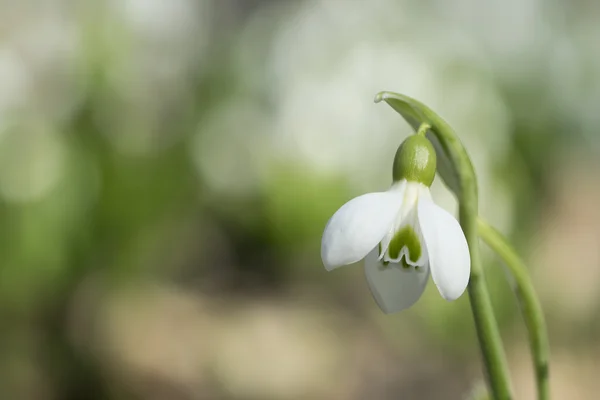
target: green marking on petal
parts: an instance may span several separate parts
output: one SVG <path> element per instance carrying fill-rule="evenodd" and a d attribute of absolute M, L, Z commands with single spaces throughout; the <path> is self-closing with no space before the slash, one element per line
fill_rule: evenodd
<path fill-rule="evenodd" d="M 414 231 L 411 226 L 406 226 L 395 234 L 390 243 L 388 250 L 389 257 L 393 259 L 397 259 L 402 249 L 406 246 L 408 250 L 408 255 L 411 261 L 415 261 L 419 259 L 422 251 L 420 241 L 417 235 Z M 403 267 L 409 267 L 403 257 Z"/>
<path fill-rule="evenodd" d="M 406 258 L 407 257 L 403 257 L 400 262 L 403 268 L 405 269 L 409 269 L 412 267 L 407 263 Z"/>
<path fill-rule="evenodd" d="M 380 242 L 378 245 L 378 253 L 381 258 L 382 255 L 382 247 Z M 389 262 L 384 260 L 382 260 L 383 267 L 384 266 L 388 266 Z"/>

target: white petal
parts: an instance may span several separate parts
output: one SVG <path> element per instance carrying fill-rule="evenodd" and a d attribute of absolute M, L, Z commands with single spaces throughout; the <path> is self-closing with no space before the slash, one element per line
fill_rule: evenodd
<path fill-rule="evenodd" d="M 469 281 L 470 269 L 470 257 L 468 245 L 461 227 L 458 222 L 451 214 L 427 199 L 419 199 L 418 210 L 418 218 L 428 255 L 432 278 L 443 298 L 450 301 L 458 298 L 464 291 Z"/>
<path fill-rule="evenodd" d="M 394 263 L 390 263 L 384 266 L 378 258 L 377 249 L 373 249 L 365 259 L 365 273 L 368 284 L 374 298 L 381 309 L 386 313 L 392 313 L 400 311 L 413 305 L 421 296 L 426 286 L 429 275 L 429 270 L 426 265 L 418 270 L 412 269 L 404 269 L 400 264 Z"/>
<path fill-rule="evenodd" d="M 381 240 L 385 234 L 389 231 L 402 204 L 403 187 L 384 192 L 371 193 L 360 196 L 349 201 L 338 210 L 327 223 L 323 234 L 321 246 L 321 257 L 326 269 L 331 270 L 341 266 L 356 262 L 364 258 Z"/>

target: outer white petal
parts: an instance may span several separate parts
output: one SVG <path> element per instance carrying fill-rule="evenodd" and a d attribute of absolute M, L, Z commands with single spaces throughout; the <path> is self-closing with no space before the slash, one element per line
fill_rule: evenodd
<path fill-rule="evenodd" d="M 450 301 L 458 298 L 465 290 L 469 280 L 470 270 L 470 255 L 467 242 L 458 221 L 449 213 L 429 200 L 425 198 L 419 200 L 418 209 L 418 217 L 421 230 L 429 258 L 429 262 L 432 278 L 443 298 Z"/>
<path fill-rule="evenodd" d="M 418 270 L 412 269 L 403 269 L 400 264 L 390 263 L 385 266 L 378 259 L 377 249 L 373 249 L 365 259 L 365 273 L 368 284 L 374 298 L 381 309 L 386 313 L 392 313 L 400 311 L 413 305 L 421 296 L 426 286 L 429 275 L 429 270 L 426 266 Z"/>
<path fill-rule="evenodd" d="M 323 233 L 321 248 L 321 255 L 324 266 L 328 270 L 356 262 L 364 258 L 381 240 L 390 229 L 402 204 L 403 190 L 403 185 L 386 192 L 369 193 L 350 200 L 337 211 L 328 222 Z"/>

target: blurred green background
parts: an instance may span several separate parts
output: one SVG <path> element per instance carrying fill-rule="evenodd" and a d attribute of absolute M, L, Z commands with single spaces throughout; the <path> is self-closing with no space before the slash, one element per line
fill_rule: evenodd
<path fill-rule="evenodd" d="M 388 188 L 395 149 L 410 131 L 406 123 L 387 106 L 372 103 L 378 90 L 403 92 L 428 104 L 455 127 L 475 162 L 480 182 L 481 214 L 513 239 L 528 264 L 545 309 L 552 348 L 552 390 L 555 399 L 595 399 L 600 389 L 600 174 L 600 3 L 591 1 L 511 0 L 370 0 L 80 0 L 0 1 L 0 398 L 4 400 L 149 399 L 297 400 L 304 399 L 463 399 L 482 382 L 481 364 L 466 296 L 451 304 L 442 300 L 431 283 L 423 299 L 407 312 L 385 317 L 372 300 L 359 265 L 326 273 L 320 261 L 320 236 L 328 218 L 343 203 L 356 195 Z M 485 251 L 487 275 L 505 342 L 518 400 L 535 398 L 525 332 L 513 297 L 496 257 Z M 433 194 L 442 206 L 455 213 L 456 202 L 436 178 Z"/>

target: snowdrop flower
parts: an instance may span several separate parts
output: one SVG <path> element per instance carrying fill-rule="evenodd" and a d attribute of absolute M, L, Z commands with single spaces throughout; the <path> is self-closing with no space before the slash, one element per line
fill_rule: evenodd
<path fill-rule="evenodd" d="M 388 191 L 364 194 L 347 202 L 328 221 L 322 237 L 321 255 L 325 268 L 329 271 L 364 259 L 365 274 L 371 291 L 377 303 L 385 313 L 397 312 L 413 305 L 422 295 L 430 274 L 442 297 L 449 301 L 457 299 L 464 291 L 469 281 L 470 267 L 469 249 L 463 232 L 457 220 L 450 214 L 432 201 L 430 190 L 436 171 L 436 157 L 434 148 L 426 137 L 418 134 L 410 137 L 401 144 L 395 156 L 393 170 L 393 183 Z"/>

